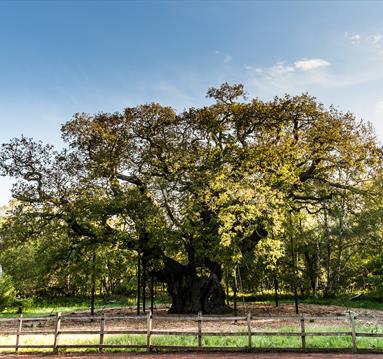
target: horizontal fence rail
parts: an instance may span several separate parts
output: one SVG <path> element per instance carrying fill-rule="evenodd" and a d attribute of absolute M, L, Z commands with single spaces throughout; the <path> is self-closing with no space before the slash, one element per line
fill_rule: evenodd
<path fill-rule="evenodd" d="M 309 350 L 306 345 L 306 337 L 337 337 L 342 336 L 350 337 L 352 345 L 350 349 L 354 352 L 358 351 L 357 337 L 383 338 L 383 330 L 379 333 L 356 332 L 356 320 L 366 320 L 358 318 L 352 311 L 348 315 L 334 316 L 253 316 L 249 313 L 245 316 L 203 316 L 201 312 L 196 316 L 153 316 L 151 312 L 147 312 L 146 315 L 136 316 L 131 315 L 117 316 L 84 316 L 78 317 L 66 316 L 59 313 L 53 317 L 42 317 L 26 318 L 21 315 L 17 318 L 0 318 L 0 322 L 12 322 L 16 323 L 17 330 L 0 330 L 0 336 L 15 336 L 14 344 L 0 345 L 0 349 L 14 349 L 18 353 L 20 349 L 50 349 L 56 353 L 61 349 L 80 348 L 95 348 L 101 351 L 106 348 L 113 348 L 126 349 L 130 348 L 139 349 L 144 349 L 148 352 L 155 350 L 236 350 L 249 351 L 263 349 L 274 349 L 269 347 L 254 346 L 252 337 L 299 337 L 301 342 L 299 350 Z M 300 330 L 293 332 L 263 331 L 257 330 L 252 326 L 252 322 L 280 321 L 292 321 L 297 323 Z M 211 336 L 228 337 L 247 337 L 247 345 L 242 347 L 222 347 L 202 346 L 203 338 Z M 306 331 L 306 324 L 316 321 L 339 321 L 348 322 L 349 331 L 310 332 Z M 154 336 L 194 336 L 197 340 L 197 346 L 175 345 L 156 345 L 151 343 Z M 105 344 L 105 335 L 119 335 L 141 335 L 146 337 L 146 344 Z M 174 321 L 182 322 L 191 321 L 196 323 L 195 330 L 163 329 L 153 329 L 153 322 Z M 87 334 L 99 336 L 99 344 L 60 344 L 60 338 L 65 335 L 73 335 L 80 337 Z M 220 331 L 202 330 L 205 322 L 235 322 L 243 331 Z M 136 320 L 142 322 L 144 329 L 108 329 L 107 322 L 112 320 L 119 321 Z M 53 336 L 51 345 L 25 344 L 20 344 L 20 338 L 25 335 L 49 335 Z M 99 323 L 98 329 L 65 329 L 61 326 L 63 322 L 79 322 Z M 41 323 L 52 323 L 53 329 L 49 330 L 31 330 L 22 326 L 29 322 L 38 322 L 40 326 L 45 326 Z M 280 350 L 286 349 L 290 350 L 295 348 L 278 348 L 274 348 Z M 369 318 L 368 321 L 373 321 L 377 318 Z M 383 322 L 383 318 L 377 320 Z M 318 347 L 314 349 L 322 349 Z"/>

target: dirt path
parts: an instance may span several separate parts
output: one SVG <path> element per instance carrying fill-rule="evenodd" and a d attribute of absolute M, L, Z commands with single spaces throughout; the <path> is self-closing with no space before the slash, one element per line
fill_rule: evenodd
<path fill-rule="evenodd" d="M 167 358 L 180 359 L 194 359 L 198 358 L 221 359 L 246 359 L 250 358 L 263 359 L 289 359 L 296 358 L 301 359 L 305 358 L 310 359 L 369 359 L 376 358 L 383 359 L 383 354 L 355 354 L 333 353 L 290 353 L 286 352 L 262 353 L 201 353 L 196 352 L 190 353 L 126 353 L 116 353 L 64 353 L 57 356 L 50 354 L 0 354 L 0 358 L 36 359 L 43 358 L 76 359 L 80 358 L 89 359 L 123 358 L 132 359 L 163 359 Z M 239 314 L 244 315 L 249 311 L 255 316 L 265 317 L 278 315 L 285 316 L 294 315 L 294 306 L 290 304 L 283 304 L 278 308 L 268 305 L 254 305 L 240 306 Z M 100 321 L 81 320 L 79 317 L 85 313 L 65 313 L 72 319 L 67 321 L 63 320 L 61 330 L 100 330 Z M 300 305 L 301 313 L 320 317 L 333 316 L 341 316 L 347 314 L 347 308 L 334 306 Z M 181 331 L 196 330 L 195 320 L 181 321 L 168 320 L 163 321 L 153 321 L 153 329 L 176 329 Z M 107 330 L 128 329 L 146 329 L 146 317 L 141 319 L 123 320 L 107 320 Z M 238 331 L 246 328 L 246 321 L 230 322 L 204 322 L 203 329 L 209 331 L 215 331 L 218 325 L 220 331 Z M 300 324 L 295 320 L 289 321 L 284 320 L 282 324 L 276 320 L 268 318 L 252 322 L 253 328 L 267 329 L 272 330 L 277 329 L 282 325 L 287 326 Z M 369 319 L 377 319 L 383 328 L 383 311 L 362 309 L 352 310 L 368 323 Z M 30 331 L 53 330 L 55 321 L 45 322 L 26 322 L 25 328 Z M 123 308 L 109 309 L 97 312 L 112 316 L 133 315 L 128 309 Z M 0 323 L 0 332 L 9 330 L 11 325 L 16 327 L 17 321 L 9 323 L 5 322 Z M 320 319 L 323 326 L 339 325 L 338 322 Z M 167 316 L 165 309 L 161 308 L 155 311 L 155 315 Z M 345 325 L 349 325 L 347 317 Z M 307 322 L 307 326 L 312 325 Z"/>
<path fill-rule="evenodd" d="M 271 316 L 295 316 L 294 308 L 294 304 L 282 304 L 277 308 L 270 304 L 244 305 L 240 304 L 238 314 L 243 317 L 250 311 L 254 319 L 252 323 L 253 328 L 257 329 L 272 328 L 276 329 L 281 326 L 297 326 L 296 320 L 284 321 L 270 319 L 256 320 L 258 316 L 266 317 Z M 154 313 L 153 324 L 153 329 L 174 329 L 188 331 L 196 330 L 196 324 L 194 320 L 184 321 L 165 320 L 158 321 L 154 320 L 156 316 L 162 316 L 177 317 L 177 315 L 168 315 L 165 308 L 157 308 Z M 333 316 L 344 316 L 348 314 L 348 309 L 344 307 L 332 306 L 324 306 L 312 304 L 300 304 L 300 314 L 311 315 L 320 317 Z M 94 321 L 86 320 L 77 320 L 82 316 L 89 314 L 86 312 L 75 312 L 62 314 L 68 318 L 78 319 L 76 320 L 63 320 L 61 326 L 63 330 L 98 330 L 100 325 L 99 320 Z M 144 317 L 140 320 L 133 319 L 107 320 L 106 326 L 109 330 L 130 329 L 146 330 L 146 318 Z M 374 318 L 379 318 L 379 323 L 383 323 L 383 311 L 355 308 L 351 310 L 360 318 L 365 321 Z M 105 314 L 107 316 L 123 316 L 136 314 L 129 308 L 115 308 L 111 309 L 97 310 L 97 315 Z M 48 322 L 44 321 L 40 323 L 32 322 L 25 323 L 23 327 L 29 330 L 54 330 L 54 319 Z M 221 331 L 237 331 L 245 327 L 245 322 L 234 322 L 219 322 L 219 327 Z M 0 336 L 2 331 L 13 330 L 17 330 L 17 320 L 10 322 L 0 322 Z M 203 330 L 210 331 L 215 331 L 217 328 L 217 322 L 204 322 L 203 326 Z M 337 321 L 321 320 L 320 325 L 326 326 L 338 325 Z"/>
<path fill-rule="evenodd" d="M 311 359 L 383 359 L 383 354 L 352 354 L 330 353 L 248 353 L 177 353 L 155 354 L 129 353 L 90 354 L 60 354 L 59 356 L 47 354 L 29 355 L 20 354 L 16 355 L 11 354 L 0 356 L 0 358 L 9 359 L 44 359 L 115 359 L 119 359 L 123 358 L 130 359 L 164 359 L 168 358 L 177 359 L 199 359 L 203 358 L 214 359 L 221 359 L 219 358 L 231 359 Z"/>

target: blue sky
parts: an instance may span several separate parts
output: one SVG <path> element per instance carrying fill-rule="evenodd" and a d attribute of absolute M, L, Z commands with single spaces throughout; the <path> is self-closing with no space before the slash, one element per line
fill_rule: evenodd
<path fill-rule="evenodd" d="M 327 106 L 333 104 L 343 110 L 350 110 L 358 116 L 373 123 L 380 141 L 383 137 L 383 2 L 375 1 L 320 1 L 316 2 L 266 1 L 62 1 L 2 1 L 0 8 L 0 144 L 22 134 L 61 146 L 59 126 L 77 112 L 119 111 L 128 106 L 154 101 L 173 106 L 178 110 L 207 103 L 205 96 L 207 88 L 226 82 L 244 83 L 248 94 L 266 100 L 285 93 L 298 94 L 308 91 Z M 0 178 L 0 206 L 10 199 L 10 179 Z"/>

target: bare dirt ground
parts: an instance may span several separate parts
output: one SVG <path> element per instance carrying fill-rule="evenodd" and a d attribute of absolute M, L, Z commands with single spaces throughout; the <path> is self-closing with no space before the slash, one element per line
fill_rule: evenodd
<path fill-rule="evenodd" d="M 26 359 L 55 359 L 119 359 L 123 358 L 130 359 L 163 359 L 167 358 L 178 359 L 199 359 L 203 358 L 214 359 L 221 359 L 219 358 L 231 359 L 311 359 L 383 359 L 383 354 L 353 354 L 331 353 L 247 353 L 176 353 L 156 354 L 122 353 L 109 353 L 107 354 L 62 354 L 58 355 L 46 354 L 27 355 L 21 354 L 17 355 L 11 354 L 0 356 L 0 358 L 9 359 L 13 358 Z"/>
<path fill-rule="evenodd" d="M 351 310 L 361 316 L 383 316 L 383 311 L 370 309 L 356 308 L 350 308 L 331 305 L 303 304 L 299 304 L 299 308 L 300 314 L 320 316 L 333 315 L 340 315 L 347 313 Z M 262 304 L 238 303 L 238 315 L 245 315 L 249 312 L 251 312 L 253 316 L 295 315 L 295 309 L 294 304 L 280 304 L 278 308 L 271 304 Z M 107 309 L 99 310 L 98 313 L 105 313 L 105 315 L 130 315 L 135 314 L 135 309 L 130 307 L 131 308 Z M 165 305 L 154 309 L 154 315 L 165 315 L 168 308 Z M 81 314 L 77 313 L 75 314 L 79 315 Z"/>
<path fill-rule="evenodd" d="M 38 359 L 43 358 L 76 359 L 100 359 L 113 358 L 118 359 L 122 358 L 133 359 L 163 359 L 167 358 L 178 359 L 194 359 L 198 358 L 221 359 L 291 359 L 295 358 L 300 359 L 326 359 L 330 358 L 339 359 L 371 359 L 376 358 L 383 359 L 383 354 L 369 354 L 331 353 L 293 353 L 289 352 L 259 353 L 216 353 L 212 352 L 208 353 L 197 352 L 185 353 L 180 352 L 156 353 L 118 353 L 63 353 L 58 356 L 51 354 L 22 354 L 16 355 L 12 354 L 0 355 L 0 358 Z M 294 306 L 290 304 L 283 304 L 277 308 L 272 305 L 251 305 L 240 305 L 238 315 L 245 316 L 249 311 L 255 319 L 252 323 L 254 329 L 267 328 L 267 331 L 276 330 L 282 326 L 299 326 L 299 320 L 294 320 L 256 319 L 257 317 L 288 316 L 295 316 Z M 166 320 L 162 321 L 156 320 L 156 316 L 161 316 L 173 318 L 178 315 L 167 315 L 165 307 L 154 310 L 153 330 L 160 329 L 184 331 L 196 331 L 197 327 L 195 320 L 196 316 L 191 314 L 194 320 L 184 321 Z M 100 330 L 100 320 L 81 320 L 80 317 L 90 314 L 88 312 L 64 313 L 63 315 L 69 319 L 62 321 L 61 330 Z M 350 312 L 344 307 L 307 304 L 300 304 L 300 314 L 317 317 L 336 316 L 344 316 Z M 208 322 L 203 322 L 203 331 L 238 331 L 247 330 L 246 321 L 216 321 Z M 146 319 L 143 315 L 142 319 L 121 319 L 117 320 L 111 319 L 106 320 L 105 329 L 109 330 L 128 329 L 146 329 Z M 366 322 L 371 321 L 380 323 L 383 329 L 383 310 L 355 309 L 351 310 Z M 23 322 L 23 329 L 39 331 L 43 330 L 50 331 L 54 329 L 55 319 L 48 322 L 43 321 Z M 96 315 L 115 316 L 131 316 L 136 314 L 131 308 L 119 308 L 98 310 Z M 0 321 L 0 332 L 10 330 L 10 325 L 17 325 L 17 321 L 9 323 Z M 341 325 L 342 323 L 337 320 L 320 320 L 322 326 Z M 346 318 L 345 324 L 349 326 Z"/>
<path fill-rule="evenodd" d="M 282 326 L 295 326 L 300 323 L 295 319 L 285 320 L 268 319 L 266 318 L 260 320 L 256 317 L 295 316 L 295 308 L 293 304 L 282 304 L 278 307 L 268 304 L 241 304 L 238 308 L 238 316 L 245 316 L 250 312 L 253 318 L 252 325 L 253 329 L 260 329 L 264 328 L 276 330 Z M 186 321 L 176 320 L 170 318 L 186 316 L 184 315 L 168 315 L 166 306 L 154 309 L 153 325 L 152 329 L 187 331 L 196 331 L 196 325 L 195 319 Z M 61 330 L 98 330 L 100 326 L 100 320 L 80 320 L 81 317 L 89 315 L 89 312 L 76 312 L 72 313 L 63 313 L 64 318 L 61 324 Z M 331 316 L 340 317 L 344 317 L 345 324 L 347 324 L 347 317 L 345 317 L 349 312 L 348 308 L 336 306 L 326 306 L 311 304 L 300 304 L 299 308 L 300 313 L 308 316 L 323 317 Z M 112 330 L 126 329 L 145 330 L 147 325 L 145 316 L 140 319 L 108 319 L 105 323 L 108 329 Z M 240 321 L 236 322 L 232 321 L 203 321 L 203 331 L 234 331 L 247 330 L 246 321 Z M 383 311 L 358 308 L 351 309 L 358 317 L 366 323 L 370 320 L 383 324 Z M 23 328 L 39 331 L 44 330 L 48 331 L 53 330 L 56 321 L 52 320 L 50 321 L 36 321 L 23 323 Z M 111 309 L 96 310 L 96 315 L 115 316 L 130 316 L 135 315 L 135 311 L 130 308 L 115 308 Z M 0 333 L 7 330 L 16 329 L 17 321 L 11 322 L 0 322 Z M 325 326 L 342 325 L 342 321 L 338 320 L 320 320 L 319 324 Z M 156 316 L 169 317 L 169 320 L 156 320 Z M 189 315 L 194 319 L 197 315 Z"/>

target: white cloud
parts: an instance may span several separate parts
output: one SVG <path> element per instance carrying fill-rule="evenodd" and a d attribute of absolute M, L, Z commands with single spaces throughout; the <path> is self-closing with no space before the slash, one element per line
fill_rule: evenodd
<path fill-rule="evenodd" d="M 350 39 L 352 44 L 356 44 L 360 43 L 361 37 L 359 34 L 357 34 L 350 37 Z"/>
<path fill-rule="evenodd" d="M 381 36 L 383 35 L 378 33 L 373 35 L 372 34 L 371 40 L 372 38 L 372 44 L 374 45 L 378 45 L 380 42 L 383 36 Z"/>
<path fill-rule="evenodd" d="M 323 59 L 317 58 L 312 59 L 304 59 L 296 61 L 292 64 L 287 63 L 282 61 L 275 63 L 272 67 L 258 68 L 260 67 L 255 68 L 246 64 L 245 69 L 254 72 L 256 75 L 265 77 L 266 78 L 277 78 L 284 77 L 299 71 L 309 72 L 321 68 L 330 66 L 330 62 Z"/>
<path fill-rule="evenodd" d="M 378 101 L 375 105 L 375 112 L 379 114 L 383 114 L 383 100 Z"/>
<path fill-rule="evenodd" d="M 224 58 L 223 62 L 226 63 L 227 63 L 231 62 L 232 58 L 232 56 L 230 55 L 226 55 Z"/>
<path fill-rule="evenodd" d="M 383 43 L 381 40 L 383 39 L 383 35 L 381 33 L 377 33 L 373 35 L 372 35 L 369 40 L 370 40 L 372 47 L 377 54 L 379 55 L 383 55 Z"/>
<path fill-rule="evenodd" d="M 345 32 L 345 37 L 350 40 L 353 45 L 358 44 L 360 43 L 361 39 L 362 38 L 360 34 L 356 34 L 352 35 L 347 32 Z"/>
<path fill-rule="evenodd" d="M 345 36 L 345 37 L 350 40 L 352 45 L 358 44 L 362 45 L 364 47 L 365 51 L 371 51 L 376 54 L 378 55 L 382 55 L 383 53 L 383 34 L 378 32 L 374 33 L 367 33 L 363 35 L 357 34 L 352 35 L 347 32 L 346 31 Z"/>
<path fill-rule="evenodd" d="M 343 42 L 347 41 L 347 46 L 339 44 L 339 49 L 344 51 L 340 53 L 333 53 L 331 59 L 321 56 L 304 58 L 300 57 L 288 61 L 272 62 L 267 66 L 257 67 L 257 64 L 247 65 L 247 70 L 243 81 L 250 96 L 266 99 L 272 98 L 276 95 L 282 96 L 286 93 L 297 96 L 303 92 L 308 92 L 318 98 L 322 102 L 326 104 L 336 103 L 340 109 L 352 111 L 358 117 L 371 121 L 374 125 L 378 139 L 383 143 L 383 93 L 381 85 L 383 81 L 383 28 L 369 33 L 357 33 L 345 34 Z M 353 47 L 350 42 L 359 40 L 360 44 Z"/>
<path fill-rule="evenodd" d="M 323 59 L 317 58 L 313 58 L 315 59 L 305 59 L 294 62 L 295 67 L 298 69 L 305 71 L 309 71 L 320 68 L 330 66 L 330 62 L 327 61 Z"/>
<path fill-rule="evenodd" d="M 289 93 L 297 94 L 308 91 L 315 94 L 331 91 L 338 93 L 340 89 L 345 89 L 366 84 L 372 81 L 376 82 L 379 78 L 383 78 L 383 71 L 377 72 L 375 66 L 368 67 L 356 72 L 350 73 L 343 71 L 330 70 L 331 63 L 325 59 L 319 58 L 306 59 L 308 58 L 289 63 L 283 62 L 278 62 L 271 66 L 261 68 L 254 66 L 247 66 L 248 73 L 246 82 L 247 81 L 255 94 L 262 94 L 267 97 Z"/>
<path fill-rule="evenodd" d="M 270 67 L 267 72 L 270 76 L 278 76 L 293 72 L 295 71 L 295 68 L 293 66 L 289 65 L 285 65 L 285 63 L 283 62 L 277 62 L 274 66 Z M 258 73 L 260 69 L 258 69 Z"/>

